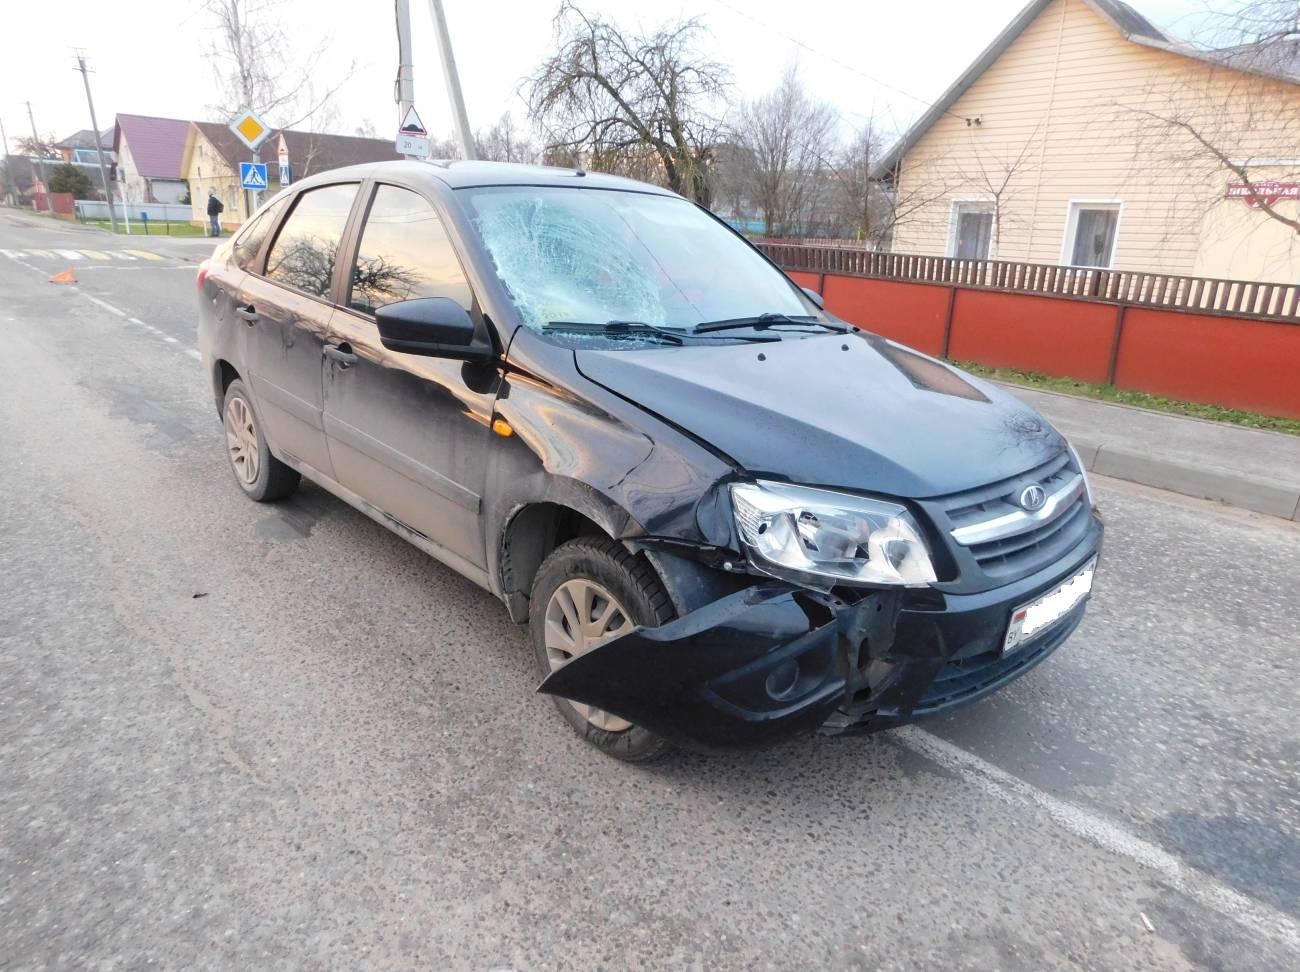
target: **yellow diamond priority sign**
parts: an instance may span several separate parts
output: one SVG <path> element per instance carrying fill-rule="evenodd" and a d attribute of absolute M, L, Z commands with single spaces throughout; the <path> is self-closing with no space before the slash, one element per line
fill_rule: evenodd
<path fill-rule="evenodd" d="M 270 127 L 254 112 L 250 109 L 245 108 L 240 110 L 232 120 L 228 127 L 250 150 L 255 151 L 271 133 Z"/>

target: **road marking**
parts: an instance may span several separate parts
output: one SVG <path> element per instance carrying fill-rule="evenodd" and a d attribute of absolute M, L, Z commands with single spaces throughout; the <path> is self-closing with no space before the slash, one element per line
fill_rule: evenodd
<path fill-rule="evenodd" d="M 193 359 L 201 361 L 202 357 L 201 353 L 195 349 L 186 349 L 185 354 Z"/>
<path fill-rule="evenodd" d="M 83 296 L 90 301 L 118 316 L 123 317 L 127 317 L 127 313 L 106 302 L 81 290 L 80 292 Z"/>
<path fill-rule="evenodd" d="M 11 259 L 17 260 L 22 255 L 22 251 L 17 251 L 6 249 L 0 249 L 0 253 Z"/>
<path fill-rule="evenodd" d="M 128 249 L 123 252 L 125 252 L 144 259 L 153 260 L 161 260 L 164 258 L 158 254 L 147 251 L 136 249 Z"/>
<path fill-rule="evenodd" d="M 1300 951 L 1300 924 L 1288 915 L 1231 888 L 1203 872 L 1189 866 L 1173 854 L 1096 813 L 1044 792 L 973 754 L 916 726 L 904 726 L 889 734 L 902 745 L 952 771 L 990 795 L 1005 802 L 1028 804 L 1045 811 L 1058 826 L 1102 849 L 1121 856 L 1157 874 L 1167 884 L 1206 907 L 1280 943 L 1293 950 Z"/>
<path fill-rule="evenodd" d="M 121 251 L 110 251 L 112 257 L 116 259 L 129 261 L 133 261 L 137 258 L 131 255 L 127 252 Z"/>
<path fill-rule="evenodd" d="M 56 250 L 55 253 L 64 258 L 70 260 L 78 260 L 82 259 L 82 253 L 77 250 Z"/>
<path fill-rule="evenodd" d="M 34 256 L 47 258 L 51 258 L 55 256 L 55 253 L 51 251 L 42 249 L 30 249 L 26 251 L 28 256 Z"/>
<path fill-rule="evenodd" d="M 109 255 L 103 251 L 93 250 L 82 250 L 81 252 L 86 256 L 92 259 L 102 261 L 106 261 L 110 259 Z"/>

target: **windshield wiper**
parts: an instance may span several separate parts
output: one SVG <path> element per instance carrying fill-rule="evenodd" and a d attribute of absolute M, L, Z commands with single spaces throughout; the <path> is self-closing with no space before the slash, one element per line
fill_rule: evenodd
<path fill-rule="evenodd" d="M 569 333 L 632 338 L 643 337 L 656 338 L 671 344 L 679 345 L 683 344 L 683 337 L 687 332 L 679 328 L 664 328 L 640 322 L 612 320 L 605 323 L 557 321 L 547 322 L 542 329 L 546 331 L 557 331 Z"/>
<path fill-rule="evenodd" d="M 837 333 L 847 333 L 852 329 L 848 326 L 829 323 L 812 316 L 794 316 L 778 313 L 766 313 L 760 315 L 707 322 L 696 325 L 689 333 L 698 334 L 737 329 L 765 330 L 777 325 L 792 325 L 802 327 L 819 327 Z"/>

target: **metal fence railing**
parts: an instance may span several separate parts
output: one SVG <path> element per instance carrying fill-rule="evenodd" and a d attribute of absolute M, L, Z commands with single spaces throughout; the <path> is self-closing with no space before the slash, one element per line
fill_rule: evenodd
<path fill-rule="evenodd" d="M 759 242 L 760 248 L 783 269 L 816 273 L 826 273 L 1104 301 L 1135 306 L 1149 306 L 1275 320 L 1300 321 L 1300 285 L 1186 276 L 1142 271 L 1087 268 L 993 260 L 978 260 L 879 252 L 813 242 Z"/>

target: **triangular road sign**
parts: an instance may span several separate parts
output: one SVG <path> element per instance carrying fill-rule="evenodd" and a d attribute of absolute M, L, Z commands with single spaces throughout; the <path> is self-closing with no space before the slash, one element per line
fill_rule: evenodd
<path fill-rule="evenodd" d="M 408 110 L 399 129 L 399 134 L 422 136 L 427 136 L 427 132 L 413 104 Z"/>

